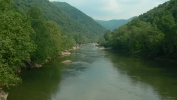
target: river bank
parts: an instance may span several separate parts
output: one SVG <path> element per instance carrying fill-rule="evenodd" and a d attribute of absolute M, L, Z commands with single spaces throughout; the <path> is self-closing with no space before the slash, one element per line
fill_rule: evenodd
<path fill-rule="evenodd" d="M 43 67 L 44 64 L 45 66 L 45 64 L 50 62 L 56 59 L 58 59 L 62 57 L 71 55 L 70 51 L 71 51 L 75 50 L 79 48 L 79 46 L 76 46 L 72 47 L 68 49 L 63 51 L 58 55 L 55 55 L 57 56 L 53 58 L 49 57 L 42 63 L 38 64 L 40 63 L 36 63 L 34 64 L 30 62 L 27 62 L 25 63 L 26 67 L 19 70 L 19 71 L 16 73 L 20 75 L 22 72 L 22 71 L 27 70 L 38 69 Z M 0 100 L 7 100 L 8 94 L 8 92 L 6 92 L 2 89 L 5 87 L 0 84 Z M 67 61 L 63 61 L 63 62 L 68 63 L 73 62 L 71 61 L 65 60 Z"/>
<path fill-rule="evenodd" d="M 132 56 L 132 55 L 135 56 L 140 57 L 144 57 L 150 59 L 154 59 L 155 60 L 168 62 L 177 63 L 177 59 L 172 59 L 171 57 L 167 56 L 158 57 L 154 57 L 147 55 L 143 54 L 143 55 L 135 53 L 132 53 L 128 52 L 128 53 L 121 50 L 116 50 L 111 47 L 106 47 L 102 45 L 95 43 L 94 46 L 95 47 L 101 50 L 110 50 L 115 51 L 116 54 L 117 52 Z"/>
<path fill-rule="evenodd" d="M 49 62 L 55 59 L 57 59 L 64 56 L 69 56 L 71 54 L 70 51 L 75 50 L 79 48 L 79 46 L 74 46 L 70 48 L 65 50 L 61 51 L 61 53 L 52 58 L 53 57 L 49 57 L 42 63 L 36 63 L 34 64 L 30 62 L 26 62 L 26 66 L 28 66 L 27 69 L 30 69 L 41 68 L 44 64 Z"/>

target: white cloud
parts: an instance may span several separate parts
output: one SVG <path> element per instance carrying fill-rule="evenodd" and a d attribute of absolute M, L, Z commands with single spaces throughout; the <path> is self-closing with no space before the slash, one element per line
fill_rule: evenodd
<path fill-rule="evenodd" d="M 106 12 L 109 12 L 116 13 L 120 12 L 120 6 L 116 0 L 111 0 L 107 2 L 104 3 L 107 4 L 100 9 L 101 10 L 102 10 Z"/>
<path fill-rule="evenodd" d="M 77 8 L 88 15 L 95 19 L 107 20 L 114 19 L 127 19 L 134 16 L 137 16 L 148 11 L 149 10 L 169 0 L 49 0 L 52 1 L 57 1 L 66 2 Z"/>

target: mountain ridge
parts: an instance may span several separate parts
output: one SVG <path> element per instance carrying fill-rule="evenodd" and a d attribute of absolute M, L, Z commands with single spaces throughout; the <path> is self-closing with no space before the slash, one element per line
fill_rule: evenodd
<path fill-rule="evenodd" d="M 96 21 L 103 26 L 108 30 L 114 31 L 113 30 L 120 27 L 121 26 L 126 24 L 132 20 L 132 19 L 137 18 L 137 16 L 133 16 L 135 17 L 132 17 L 128 19 L 114 19 L 106 21 L 104 20 L 94 20 Z"/>

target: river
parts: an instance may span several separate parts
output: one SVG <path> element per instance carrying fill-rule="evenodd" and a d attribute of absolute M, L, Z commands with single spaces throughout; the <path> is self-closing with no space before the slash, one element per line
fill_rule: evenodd
<path fill-rule="evenodd" d="M 16 87 L 11 87 L 8 91 L 9 93 L 8 100 L 177 100 L 177 68 L 176 64 L 159 61 L 156 61 L 148 59 L 144 59 L 120 54 L 117 52 L 102 50 L 97 49 L 91 44 L 84 46 L 82 46 L 77 50 L 71 52 L 73 53 L 69 56 L 63 57 L 51 62 L 44 65 L 44 67 L 35 70 L 23 71 L 21 75 L 23 82 Z M 70 64 L 62 64 L 61 61 L 68 59 L 74 61 Z"/>

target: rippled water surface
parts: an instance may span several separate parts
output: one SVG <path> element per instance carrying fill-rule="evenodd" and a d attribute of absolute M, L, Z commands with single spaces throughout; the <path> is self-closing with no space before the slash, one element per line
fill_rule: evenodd
<path fill-rule="evenodd" d="M 22 72 L 21 76 L 24 82 L 17 87 L 14 87 L 8 90 L 9 94 L 8 100 L 177 100 L 177 68 L 176 64 L 167 63 L 163 62 L 152 61 L 152 60 L 138 58 L 122 55 L 117 52 L 100 50 L 96 48 L 92 44 L 80 47 L 79 49 L 73 52 L 71 56 L 61 58 L 47 64 L 42 68 L 34 70 L 26 71 Z M 74 61 L 70 64 L 62 64 L 61 61 L 68 59 Z"/>

